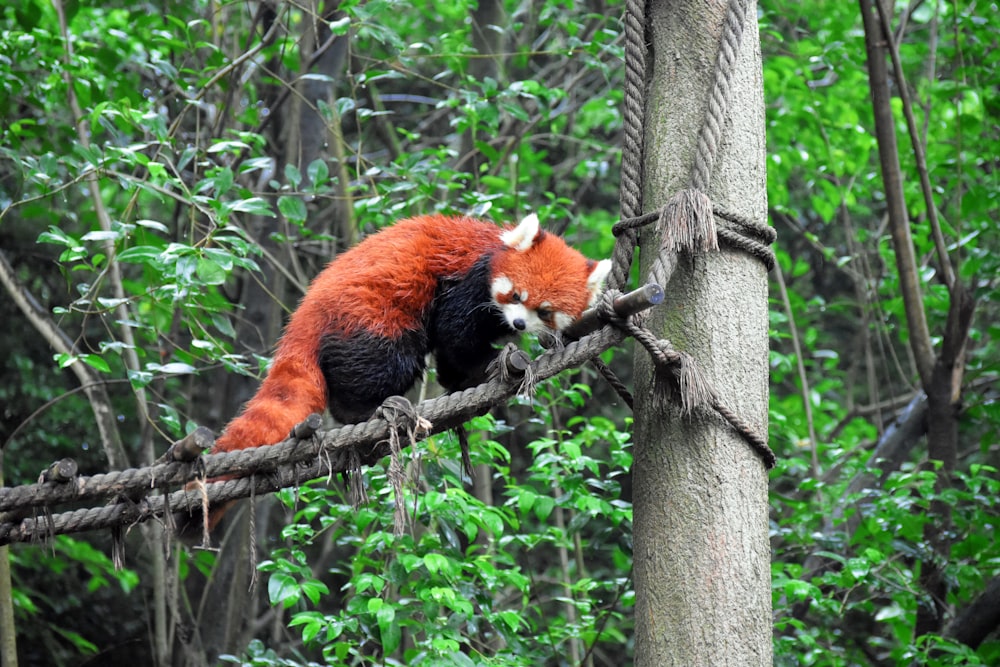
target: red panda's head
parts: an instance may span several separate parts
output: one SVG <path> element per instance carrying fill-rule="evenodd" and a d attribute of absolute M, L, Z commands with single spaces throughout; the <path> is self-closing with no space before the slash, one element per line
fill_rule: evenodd
<path fill-rule="evenodd" d="M 491 266 L 491 294 L 511 329 L 536 333 L 562 330 L 579 317 L 585 309 L 595 302 L 601 291 L 603 282 L 612 267 L 609 259 L 596 262 L 588 259 L 567 244 L 559 237 L 541 230 L 537 216 L 533 213 L 522 220 L 520 224 L 501 233 L 501 240 L 504 246 L 493 258 Z"/>

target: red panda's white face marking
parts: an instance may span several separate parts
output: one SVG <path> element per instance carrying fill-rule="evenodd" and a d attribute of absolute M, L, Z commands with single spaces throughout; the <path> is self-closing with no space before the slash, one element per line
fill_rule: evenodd
<path fill-rule="evenodd" d="M 528 290 L 516 290 L 514 284 L 507 276 L 498 276 L 491 282 L 491 294 L 494 301 L 499 307 L 508 325 L 514 330 L 537 333 L 558 328 L 555 324 L 554 318 L 555 314 L 544 306 L 549 302 L 544 302 L 536 308 L 531 308 L 530 295 Z M 560 320 L 569 316 L 559 313 Z"/>
<path fill-rule="evenodd" d="M 562 330 L 579 317 L 583 310 L 594 303 L 601 292 L 602 284 L 611 269 L 611 261 L 591 262 L 558 237 L 541 231 L 537 215 L 531 214 L 523 219 L 517 227 L 503 231 L 499 237 L 507 249 L 498 253 L 493 262 L 493 274 L 490 285 L 491 297 L 512 330 L 538 333 Z"/>
<path fill-rule="evenodd" d="M 574 321 L 573 317 L 565 313 L 553 311 L 553 319 L 556 329 L 561 331 L 570 325 Z M 551 305 L 547 302 L 543 302 L 542 307 L 547 309 L 551 309 Z"/>

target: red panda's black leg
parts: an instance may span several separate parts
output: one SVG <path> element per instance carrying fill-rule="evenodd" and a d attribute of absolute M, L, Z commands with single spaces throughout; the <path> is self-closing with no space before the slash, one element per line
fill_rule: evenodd
<path fill-rule="evenodd" d="M 486 255 L 478 261 L 465 276 L 441 281 L 433 305 L 428 327 L 431 348 L 435 355 L 438 382 L 447 389 L 452 391 L 473 386 L 483 380 L 487 366 L 498 355 L 493 343 L 516 332 L 508 326 L 493 302 L 489 289 L 490 271 L 490 256 Z"/>
<path fill-rule="evenodd" d="M 424 331 L 407 332 L 396 340 L 365 333 L 348 336 L 327 335 L 322 342 L 319 355 L 319 365 L 326 382 L 329 408 L 334 418 L 343 423 L 355 423 L 367 420 L 388 396 L 405 394 L 422 374 L 425 367 L 425 357 L 428 351 L 427 335 Z"/>

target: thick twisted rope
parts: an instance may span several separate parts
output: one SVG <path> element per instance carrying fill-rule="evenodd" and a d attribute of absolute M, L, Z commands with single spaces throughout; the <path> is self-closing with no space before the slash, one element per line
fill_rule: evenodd
<path fill-rule="evenodd" d="M 648 329 L 637 322 L 637 315 L 623 318 L 616 314 L 611 304 L 614 295 L 606 293 L 598 305 L 598 309 L 603 319 L 627 332 L 650 353 L 658 372 L 657 377 L 662 383 L 660 395 L 664 394 L 680 403 L 683 414 L 689 414 L 702 405 L 710 406 L 741 435 L 758 455 L 767 468 L 773 468 L 776 463 L 776 456 L 755 428 L 737 415 L 722 402 L 713 386 L 690 355 L 673 349 L 668 342 L 658 338 Z"/>
<path fill-rule="evenodd" d="M 256 494 L 268 493 L 313 479 L 359 469 L 361 465 L 372 465 L 391 453 L 389 421 L 379 416 L 364 423 L 349 425 L 301 440 L 293 437 L 279 444 L 208 455 L 193 463 L 168 462 L 147 468 L 112 472 L 79 479 L 57 488 L 52 482 L 0 489 L 0 507 L 21 510 L 12 516 L 0 517 L 0 544 L 41 539 L 51 535 L 136 524 L 172 512 L 198 510 L 204 502 L 215 505 Z M 432 425 L 418 437 L 448 430 L 504 401 L 518 391 L 519 378 L 494 379 L 475 387 L 422 402 L 416 412 Z M 616 327 L 606 326 L 589 335 L 546 353 L 531 363 L 531 371 L 537 380 L 548 379 L 567 368 L 575 367 L 623 340 L 626 334 Z M 108 497 L 140 496 L 139 500 L 118 500 L 106 506 L 86 508 L 49 516 L 45 507 L 59 502 L 102 499 Z M 143 495 L 165 487 L 175 487 L 197 477 L 215 477 L 225 474 L 239 477 L 205 485 L 203 490 L 178 491 L 165 495 Z M 42 516 L 21 516 L 26 512 Z"/>
<path fill-rule="evenodd" d="M 691 176 L 691 186 L 698 191 L 707 192 L 710 185 L 715 161 L 717 156 L 727 116 L 732 82 L 736 71 L 736 64 L 746 20 L 747 4 L 740 0 L 731 0 L 728 4 L 723 26 L 722 36 L 715 69 L 716 74 L 709 101 L 706 117 L 698 137 L 697 148 Z"/>
<path fill-rule="evenodd" d="M 296 426 L 286 447 L 272 446 L 239 450 L 202 457 L 197 456 L 211 441 L 209 430 L 201 428 L 181 444 L 198 443 L 188 462 L 164 458 L 152 466 L 104 473 L 86 477 L 74 477 L 65 483 L 40 481 L 35 484 L 0 488 L 0 523 L 10 523 L 15 510 L 23 515 L 30 508 L 101 499 L 117 495 L 139 496 L 152 490 L 178 486 L 198 477 L 211 478 L 226 474 L 245 475 L 251 472 L 272 470 L 281 465 L 303 461 L 313 454 L 304 453 L 302 442 L 310 440 L 322 423 L 318 415 Z M 594 310 L 588 310 L 568 331 L 572 341 L 532 361 L 523 351 L 515 350 L 500 357 L 506 361 L 494 369 L 491 380 L 479 386 L 425 401 L 420 406 L 419 414 L 432 422 L 434 433 L 452 428 L 516 393 L 527 392 L 535 381 L 547 378 L 619 343 L 625 335 L 604 326 Z M 326 433 L 324 441 L 330 449 L 347 449 L 350 459 L 345 468 L 356 470 L 381 458 L 363 446 L 388 438 L 389 425 L 383 418 L 377 417 L 366 422 L 344 426 Z M 615 301 L 614 311 L 622 317 L 637 313 L 662 301 L 663 291 L 654 285 L 647 285 Z M 525 378 L 533 380 L 526 385 Z"/>
<path fill-rule="evenodd" d="M 640 215 L 642 211 L 643 154 L 646 83 L 646 29 L 645 0 L 627 0 L 624 25 L 625 29 L 625 62 L 623 148 L 620 190 L 619 194 L 622 217 L 629 218 Z M 613 267 L 607 281 L 608 289 L 624 290 L 627 283 L 637 239 L 637 232 L 629 231 L 617 237 L 613 253 Z"/>

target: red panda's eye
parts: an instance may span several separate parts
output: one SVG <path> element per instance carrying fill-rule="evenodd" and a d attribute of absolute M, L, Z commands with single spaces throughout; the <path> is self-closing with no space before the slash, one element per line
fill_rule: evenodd
<path fill-rule="evenodd" d="M 519 293 L 515 291 L 516 292 L 512 292 L 511 297 L 510 296 L 512 302 L 515 303 L 520 303 L 521 299 L 520 295 Z"/>
<path fill-rule="evenodd" d="M 553 312 L 546 308 L 539 308 L 535 311 L 540 319 L 547 322 L 551 321 L 553 316 Z"/>

